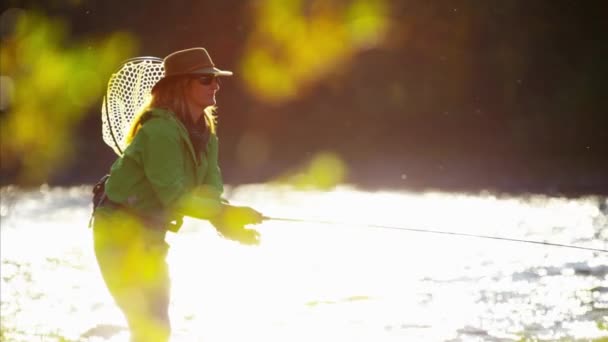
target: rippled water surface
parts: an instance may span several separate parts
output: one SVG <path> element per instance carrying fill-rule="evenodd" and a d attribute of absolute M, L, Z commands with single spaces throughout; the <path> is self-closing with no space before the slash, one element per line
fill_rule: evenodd
<path fill-rule="evenodd" d="M 301 191 L 280 187 L 250 186 L 230 190 L 230 199 L 256 207 L 269 216 L 327 220 L 341 224 L 296 223 L 268 221 L 259 227 L 263 241 L 259 247 L 245 247 L 219 238 L 205 221 L 186 220 L 181 232 L 168 237 L 171 248 L 168 258 L 172 274 L 171 314 L 175 341 L 443 341 L 608 340 L 608 254 L 531 244 L 363 227 L 369 224 L 481 234 L 608 249 L 608 203 L 606 198 L 569 199 L 541 197 L 502 197 L 436 193 L 365 192 L 345 187 L 329 192 Z M 43 188 L 38 191 L 21 191 L 9 187 L 1 190 L 1 341 L 128 341 L 127 325 L 104 287 L 92 250 L 91 232 L 87 227 L 90 212 L 89 187 L 65 188 Z"/>

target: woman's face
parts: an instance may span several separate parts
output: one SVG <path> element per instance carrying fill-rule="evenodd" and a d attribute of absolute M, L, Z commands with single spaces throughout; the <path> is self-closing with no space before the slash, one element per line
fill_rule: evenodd
<path fill-rule="evenodd" d="M 188 102 L 195 107 L 203 109 L 216 104 L 215 94 L 220 88 L 219 83 L 219 79 L 213 75 L 202 75 L 198 77 L 190 79 L 186 89 L 186 97 Z"/>

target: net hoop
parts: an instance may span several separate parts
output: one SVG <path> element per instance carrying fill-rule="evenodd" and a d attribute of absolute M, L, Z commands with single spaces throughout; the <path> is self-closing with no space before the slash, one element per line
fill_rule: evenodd
<path fill-rule="evenodd" d="M 152 87 L 164 76 L 163 59 L 156 57 L 145 56 L 133 58 L 125 61 L 109 79 L 106 94 L 103 99 L 101 111 L 102 117 L 102 134 L 103 140 L 117 155 L 121 156 L 126 148 L 126 138 L 134 118 L 144 104 L 149 100 Z"/>

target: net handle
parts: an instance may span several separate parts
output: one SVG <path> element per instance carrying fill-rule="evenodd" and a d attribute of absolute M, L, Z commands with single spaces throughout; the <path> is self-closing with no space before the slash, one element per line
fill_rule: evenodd
<path fill-rule="evenodd" d="M 109 105 L 108 104 L 107 96 L 104 96 L 104 100 L 105 104 L 104 108 L 105 110 L 106 120 L 109 132 L 111 136 L 114 143 L 115 148 L 118 150 L 120 156 L 121 155 L 122 156 L 124 152 L 123 151 L 120 146 L 114 133 L 114 131 L 110 116 L 108 112 Z"/>

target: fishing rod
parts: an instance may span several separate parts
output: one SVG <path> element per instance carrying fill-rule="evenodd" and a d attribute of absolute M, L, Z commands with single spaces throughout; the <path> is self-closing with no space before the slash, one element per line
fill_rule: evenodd
<path fill-rule="evenodd" d="M 456 232 L 445 231 L 429 229 L 411 228 L 407 227 L 360 223 L 350 223 L 325 220 L 306 219 L 281 217 L 272 217 L 264 216 L 264 220 L 270 220 L 287 222 L 306 223 L 311 223 L 331 225 L 354 225 L 369 228 L 405 231 L 423 233 L 427 233 L 468 237 L 483 239 L 490 239 L 504 241 L 524 243 L 535 244 L 556 247 L 575 249 L 588 251 L 608 253 L 608 250 L 604 249 L 554 243 L 542 241 L 520 239 L 504 237 Z"/>

